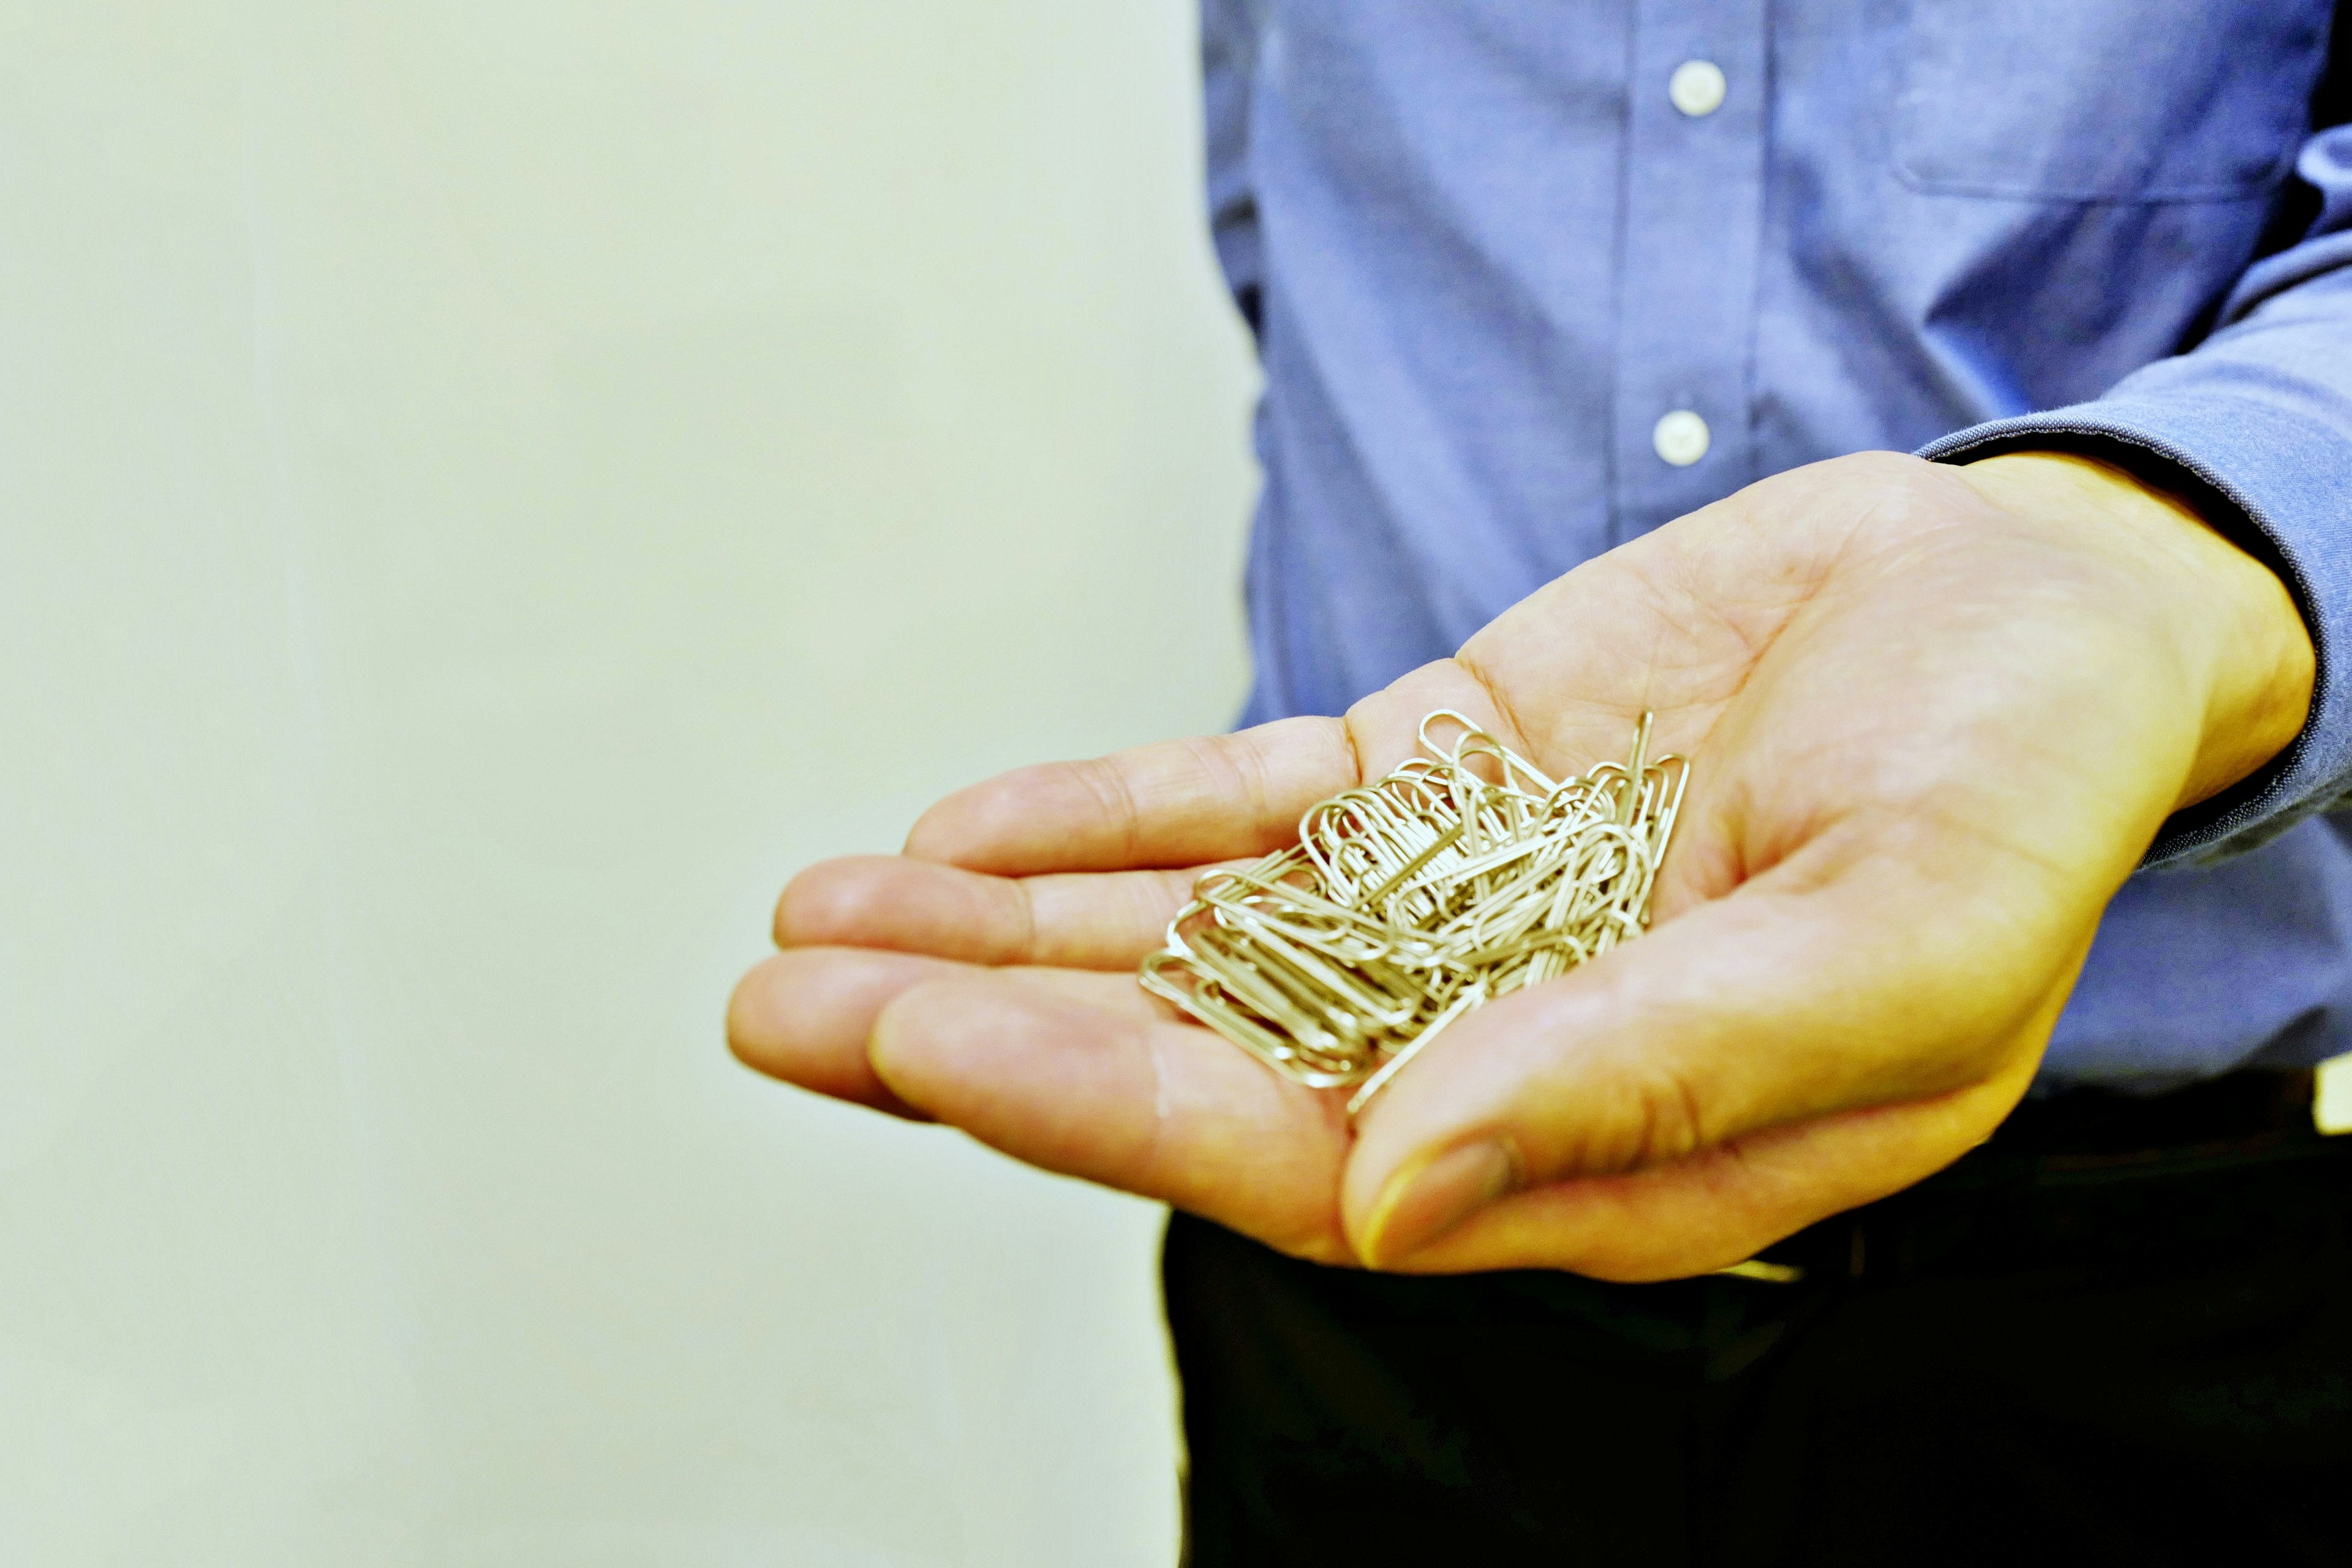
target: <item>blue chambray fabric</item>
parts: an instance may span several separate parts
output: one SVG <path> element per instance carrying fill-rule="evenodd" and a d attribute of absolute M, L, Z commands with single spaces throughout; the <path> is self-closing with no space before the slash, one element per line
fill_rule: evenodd
<path fill-rule="evenodd" d="M 2093 1082 L 2153 1090 L 2251 1063 L 2299 1066 L 2352 1048 L 2352 825 L 2325 814 L 2352 782 L 2352 129 L 2331 129 L 2343 78 L 2329 71 L 2332 0 L 1204 0 L 1203 47 L 1211 232 L 1235 299 L 1257 335 L 1266 383 L 1254 433 L 1265 473 L 1247 570 L 1256 679 L 1245 720 L 1336 711 L 1461 641 L 1511 603 L 1576 563 L 1769 473 L 1845 452 L 1892 447 L 1951 460 L 2053 445 L 2096 452 L 2178 488 L 2282 574 L 2307 615 L 2320 655 L 2318 701 L 2306 732 L 2264 773 L 2172 823 L 2111 909 L 2044 1066 L 2044 1086 Z M 1654 422 L 1681 408 L 1707 422 L 1706 455 L 1677 468 L 1652 449 Z M 1720 67 L 1728 89 L 1712 112 L 1685 114 L 1668 96 L 1675 68 L 1695 59 Z"/>

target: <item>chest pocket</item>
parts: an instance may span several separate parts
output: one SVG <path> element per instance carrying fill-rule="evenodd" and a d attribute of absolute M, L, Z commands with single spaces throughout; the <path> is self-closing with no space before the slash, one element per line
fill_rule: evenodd
<path fill-rule="evenodd" d="M 1895 170 L 1907 184 L 1929 193 L 2087 201 L 2221 200 L 2256 195 L 2284 174 L 2305 132 L 2310 97 L 2326 49 L 2331 0 L 1915 0 L 1892 135 Z"/>

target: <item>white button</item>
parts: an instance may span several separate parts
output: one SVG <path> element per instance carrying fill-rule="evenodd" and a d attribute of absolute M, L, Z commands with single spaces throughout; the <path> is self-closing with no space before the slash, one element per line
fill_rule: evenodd
<path fill-rule="evenodd" d="M 1676 467 L 1687 467 L 1699 461 L 1707 452 L 1710 441 L 1710 430 L 1702 417 L 1690 410 L 1677 410 L 1662 416 L 1654 427 L 1653 441 L 1654 450 L 1664 462 Z"/>
<path fill-rule="evenodd" d="M 1727 90 L 1727 80 L 1721 69 L 1710 60 L 1694 59 L 1683 63 L 1672 73 L 1668 85 L 1668 95 L 1675 108 L 1686 117 L 1698 118 L 1710 114 L 1722 105 Z"/>

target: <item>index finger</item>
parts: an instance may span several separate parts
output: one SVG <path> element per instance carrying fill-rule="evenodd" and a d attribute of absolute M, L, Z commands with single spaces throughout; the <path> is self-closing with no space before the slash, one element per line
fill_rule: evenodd
<path fill-rule="evenodd" d="M 1342 720 L 1297 717 L 1225 735 L 1143 745 L 1097 759 L 1027 766 L 952 794 L 925 812 L 908 837 L 906 855 L 997 875 L 1181 868 L 1271 852 L 1295 841 L 1299 818 L 1310 806 L 1360 782 L 1361 768 Z"/>

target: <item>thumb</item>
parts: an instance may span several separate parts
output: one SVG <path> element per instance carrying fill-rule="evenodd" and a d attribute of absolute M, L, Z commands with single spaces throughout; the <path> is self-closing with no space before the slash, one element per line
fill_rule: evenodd
<path fill-rule="evenodd" d="M 1998 1079 L 2003 1092 L 1950 1099 L 1971 1110 L 1916 1121 L 1931 1147 L 1873 1156 L 1900 1187 L 1930 1173 L 1986 1136 L 2024 1089 L 2089 940 L 2051 943 L 2041 922 L 1973 919 L 1891 870 L 1867 868 L 1783 890 L 1769 873 L 1556 981 L 1516 994 L 1465 1017 L 1402 1071 L 1362 1117 L 1342 1183 L 1343 1224 L 1360 1258 L 1380 1268 L 1419 1252 L 1507 1195 L 1677 1165 L 1763 1131 L 1864 1108 L 1925 1100 Z M 1846 1157 L 1824 1163 L 1820 1214 L 1801 1214 L 1787 1230 L 1872 1196 L 1869 1173 Z M 1778 1158 L 1771 1214 L 1798 1215 L 1811 1205 L 1803 1172 Z M 1709 1161 L 1706 1190 L 1722 1197 L 1739 1163 Z"/>

